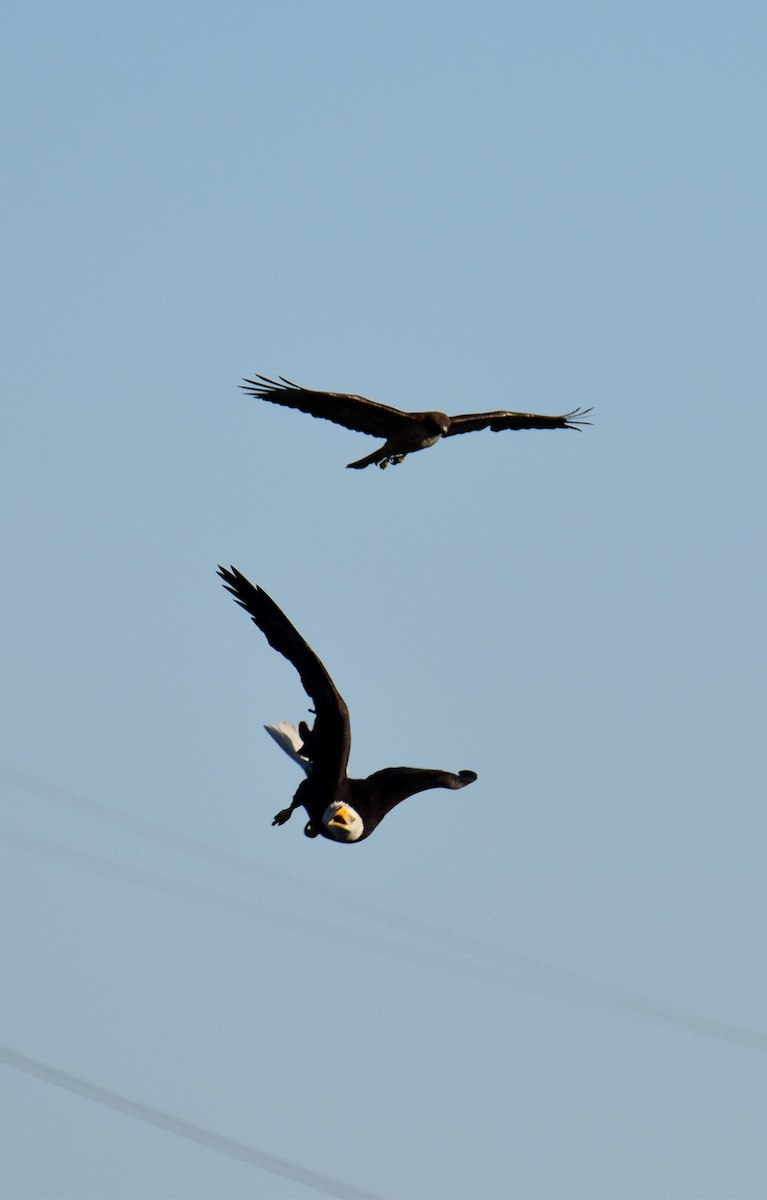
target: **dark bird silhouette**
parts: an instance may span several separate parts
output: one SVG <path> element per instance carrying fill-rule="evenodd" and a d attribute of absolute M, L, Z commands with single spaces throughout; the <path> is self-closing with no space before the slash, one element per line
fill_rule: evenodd
<path fill-rule="evenodd" d="M 364 779 L 349 778 L 346 772 L 352 738 L 348 709 L 321 661 L 270 597 L 232 566 L 230 570 L 217 568 L 225 586 L 263 632 L 271 646 L 293 663 L 314 706 L 315 722 L 310 730 L 304 721 L 297 728 L 284 724 L 267 728 L 283 748 L 303 766 L 307 776 L 299 786 L 290 806 L 275 815 L 272 824 L 283 825 L 297 808 L 304 806 L 309 818 L 304 830 L 307 837 L 323 836 L 334 841 L 353 842 L 367 839 L 390 810 L 412 795 L 433 788 L 459 789 L 477 780 L 474 771 L 452 772 L 405 767 L 393 767 L 380 770 Z"/>
<path fill-rule="evenodd" d="M 376 463 L 382 468 L 402 462 L 407 454 L 430 447 L 442 438 L 489 428 L 493 431 L 533 429 L 576 429 L 592 423 L 584 418 L 593 410 L 577 408 L 563 415 L 551 416 L 499 410 L 490 412 L 449 416 L 441 412 L 406 412 L 357 395 L 309 390 L 282 377 L 277 381 L 256 374 L 255 379 L 245 379 L 241 387 L 249 394 L 264 400 L 301 411 L 315 417 L 326 419 L 349 429 L 385 439 L 384 445 L 366 457 L 347 464 L 349 468 L 360 469 Z"/>

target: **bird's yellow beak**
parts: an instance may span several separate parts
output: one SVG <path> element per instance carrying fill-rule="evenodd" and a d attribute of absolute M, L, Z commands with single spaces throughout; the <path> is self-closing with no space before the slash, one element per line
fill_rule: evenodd
<path fill-rule="evenodd" d="M 327 823 L 328 827 L 337 827 L 343 829 L 347 829 L 352 822 L 353 816 L 351 812 L 347 807 L 342 805 L 336 811 L 331 819 Z"/>

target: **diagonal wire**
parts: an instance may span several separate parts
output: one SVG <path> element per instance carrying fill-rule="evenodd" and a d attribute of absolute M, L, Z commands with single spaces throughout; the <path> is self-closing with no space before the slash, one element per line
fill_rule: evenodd
<path fill-rule="evenodd" d="M 174 897 L 255 920 L 268 922 L 284 929 L 321 938 L 370 953 L 400 960 L 412 965 L 450 973 L 461 978 L 517 991 L 522 990 L 562 1003 L 639 1018 L 767 1052 L 767 1035 L 632 994 L 555 966 L 539 964 L 536 971 L 521 972 L 500 960 L 469 963 L 434 948 L 417 948 L 369 933 L 334 927 L 306 916 L 299 916 L 198 885 L 174 880 L 106 859 L 91 853 L 57 845 L 37 836 L 0 828 L 0 840 L 54 862 L 86 869 L 109 878 L 118 879 Z"/>
<path fill-rule="evenodd" d="M 145 869 L 129 866 L 86 851 L 58 845 L 37 835 L 0 827 L 0 841 L 57 863 L 86 869 L 111 879 L 118 879 L 179 899 L 187 900 L 243 917 L 268 922 L 282 928 L 374 953 L 402 959 L 412 964 L 427 965 L 457 970 L 462 975 L 467 974 L 467 964 L 458 962 L 440 951 L 430 951 L 396 942 L 369 932 L 330 926 L 326 921 L 278 910 L 270 906 L 193 883 L 167 878 Z"/>
<path fill-rule="evenodd" d="M 107 1107 L 228 1156 L 248 1163 L 266 1172 L 283 1177 L 325 1194 L 347 1200 L 381 1200 L 374 1195 L 233 1140 L 208 1131 L 194 1124 L 118 1094 L 36 1060 L 17 1053 L 6 1047 L 0 1046 L 0 1061 L 5 1065 Z"/>
<path fill-rule="evenodd" d="M 322 900 L 349 915 L 350 911 L 413 937 L 421 937 L 432 944 L 427 951 L 364 932 L 330 927 L 326 922 L 299 917 L 195 885 L 179 883 L 82 852 L 56 846 L 32 835 L 0 830 L 2 838 L 51 859 L 67 862 L 230 912 L 267 920 L 277 925 L 421 965 L 499 986 L 526 990 L 558 1001 L 636 1017 L 767 1052 L 767 1035 L 649 999 L 592 979 L 579 973 L 525 956 L 410 916 L 405 917 L 356 898 L 354 903 L 328 888 L 305 882 L 275 868 L 234 852 L 224 851 L 153 821 L 118 810 L 0 764 L 0 777 L 72 809 L 137 832 L 154 841 L 179 849 L 198 859 L 228 867 L 252 879 L 267 876 L 280 885 Z M 456 953 L 471 959 L 472 963 L 453 957 Z"/>

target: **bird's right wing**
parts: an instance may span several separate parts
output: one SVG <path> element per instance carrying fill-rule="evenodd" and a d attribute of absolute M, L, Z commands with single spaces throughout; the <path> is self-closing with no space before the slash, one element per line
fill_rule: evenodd
<path fill-rule="evenodd" d="M 278 382 L 256 374 L 255 379 L 245 379 L 241 387 L 249 394 L 264 400 L 301 411 L 314 417 L 326 419 L 351 430 L 387 439 L 401 428 L 410 426 L 414 421 L 410 413 L 375 402 L 359 395 L 309 390 L 282 377 Z"/>
<path fill-rule="evenodd" d="M 311 760 L 315 771 L 330 771 L 334 776 L 345 777 L 351 739 L 348 709 L 322 662 L 267 593 L 251 583 L 233 565 L 230 570 L 219 566 L 218 572 L 225 586 L 265 635 L 270 645 L 290 661 L 298 672 L 305 690 L 313 702 L 316 720 L 305 746 L 305 753 Z"/>
<path fill-rule="evenodd" d="M 578 429 L 582 426 L 592 424 L 586 417 L 593 409 L 577 408 L 565 414 L 555 415 L 545 415 L 501 410 L 492 412 L 461 414 L 450 417 L 450 426 L 445 436 L 449 436 L 482 430 L 488 428 L 492 431 L 538 429 Z"/>

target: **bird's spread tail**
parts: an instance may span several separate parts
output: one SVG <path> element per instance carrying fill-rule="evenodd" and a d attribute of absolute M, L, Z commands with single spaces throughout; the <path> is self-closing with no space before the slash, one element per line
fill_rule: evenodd
<path fill-rule="evenodd" d="M 377 464 L 381 467 L 389 466 L 389 454 L 385 447 L 379 447 L 378 449 L 363 458 L 347 464 L 347 468 L 356 469 L 362 469 L 370 465 Z"/>
<path fill-rule="evenodd" d="M 270 725 L 264 725 L 265 729 L 285 753 L 300 765 L 307 775 L 311 772 L 312 763 L 301 751 L 303 747 L 303 741 L 296 725 L 283 721 Z"/>

